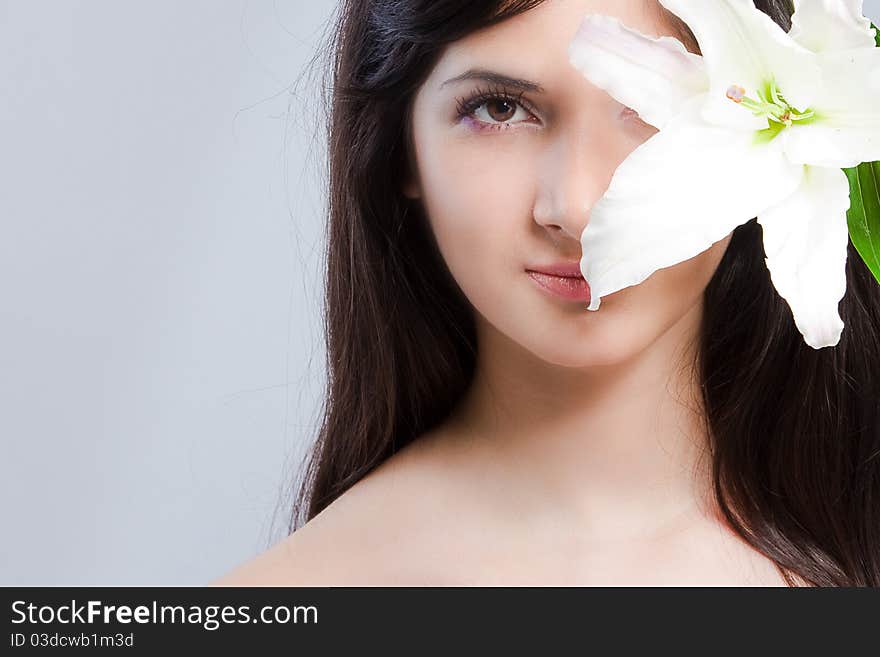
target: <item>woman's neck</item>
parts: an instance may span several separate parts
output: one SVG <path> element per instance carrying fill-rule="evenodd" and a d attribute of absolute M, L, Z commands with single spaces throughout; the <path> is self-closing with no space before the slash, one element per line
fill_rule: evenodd
<path fill-rule="evenodd" d="M 484 322 L 478 324 L 479 352 L 477 370 L 472 386 L 451 420 L 458 432 L 469 435 L 490 464 L 488 474 L 521 505 L 526 504 L 537 513 L 563 514 L 597 536 L 640 537 L 660 532 L 686 514 L 715 514 L 710 498 L 708 444 L 698 378 L 690 365 L 702 307 L 698 306 L 639 355 L 625 362 L 582 369 L 562 367 L 546 363 Z"/>

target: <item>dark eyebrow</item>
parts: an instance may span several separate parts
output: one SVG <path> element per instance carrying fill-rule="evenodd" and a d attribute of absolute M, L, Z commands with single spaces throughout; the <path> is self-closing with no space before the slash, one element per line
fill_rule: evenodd
<path fill-rule="evenodd" d="M 494 71 L 478 68 L 474 68 L 469 70 L 462 74 L 447 80 L 440 85 L 440 89 L 448 84 L 464 80 L 481 80 L 503 86 L 536 93 L 543 93 L 544 89 L 537 83 L 532 81 L 510 77 Z"/>

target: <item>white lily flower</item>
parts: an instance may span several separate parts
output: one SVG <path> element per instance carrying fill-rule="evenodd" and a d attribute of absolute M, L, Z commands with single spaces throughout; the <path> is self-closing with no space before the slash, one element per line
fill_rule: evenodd
<path fill-rule="evenodd" d="M 598 310 L 602 297 L 643 281 L 657 270 L 690 259 L 756 216 L 762 227 L 767 266 L 775 288 L 787 302 L 805 342 L 815 349 L 838 344 L 843 326 L 837 307 L 845 292 L 848 236 L 849 183 L 842 169 L 880 159 L 880 57 L 871 23 L 862 15 L 862 0 L 796 0 L 792 31 L 787 33 L 755 6 L 753 0 L 659 0 L 690 27 L 699 42 L 702 56 L 689 53 L 677 39 L 648 37 L 607 16 L 587 15 L 570 46 L 571 63 L 591 81 L 660 130 L 627 158 L 616 171 L 604 196 L 594 205 L 582 239 L 581 270 L 593 293 L 588 310 Z"/>

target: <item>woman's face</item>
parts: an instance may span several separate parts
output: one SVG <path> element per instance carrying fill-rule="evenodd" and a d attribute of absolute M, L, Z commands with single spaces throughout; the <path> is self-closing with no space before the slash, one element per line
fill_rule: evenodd
<path fill-rule="evenodd" d="M 657 131 L 600 89 L 591 85 L 568 61 L 568 47 L 586 13 L 599 13 L 617 17 L 630 27 L 651 35 L 678 36 L 662 22 L 655 0 L 547 0 L 538 7 L 450 44 L 417 94 L 412 109 L 412 135 L 417 172 L 403 185 L 406 196 L 421 199 L 441 252 L 454 278 L 477 312 L 476 317 L 546 361 L 571 367 L 616 363 L 638 354 L 678 322 L 698 322 L 701 296 L 726 249 L 730 236 L 689 261 L 656 272 L 644 282 L 603 298 L 599 311 L 586 311 L 587 302 L 562 298 L 547 292 L 526 271 L 555 263 L 578 263 L 582 256 L 580 237 L 589 221 L 591 207 L 603 195 L 618 164 Z M 480 79 L 480 71 L 531 82 L 540 88 L 524 88 L 513 83 Z"/>

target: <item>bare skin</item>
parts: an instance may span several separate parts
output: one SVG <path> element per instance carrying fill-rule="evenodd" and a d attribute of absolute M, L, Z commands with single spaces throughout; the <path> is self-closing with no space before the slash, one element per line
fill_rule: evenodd
<path fill-rule="evenodd" d="M 786 585 L 773 563 L 734 534 L 722 520 L 711 494 L 706 432 L 697 379 L 691 365 L 703 311 L 702 294 L 729 244 L 729 236 L 695 258 L 658 272 L 644 282 L 603 299 L 599 312 L 586 312 L 584 305 L 549 296 L 524 272 L 531 265 L 581 259 L 580 235 L 588 223 L 590 207 L 601 197 L 622 160 L 656 132 L 569 66 L 566 49 L 584 14 L 606 13 L 647 34 L 676 36 L 663 21 L 653 0 L 548 0 L 537 8 L 449 45 L 414 100 L 413 124 L 417 169 L 401 192 L 423 203 L 445 261 L 475 310 L 479 345 L 477 373 L 469 392 L 447 421 L 388 460 L 286 540 L 211 584 L 231 585 Z M 539 82 L 545 91 L 525 96 L 534 112 L 519 107 L 510 117 L 484 104 L 474 115 L 483 122 L 512 124 L 499 131 L 458 119 L 456 100 L 470 96 L 480 84 L 473 81 L 444 82 L 476 67 Z"/>
<path fill-rule="evenodd" d="M 506 480 L 507 474 L 479 444 L 459 433 L 444 433 L 445 429 L 425 436 L 394 456 L 340 497 L 308 523 L 264 553 L 210 584 L 221 586 L 785 586 L 774 565 L 717 522 L 706 518 L 697 508 L 687 508 L 644 531 L 599 534 L 580 524 L 563 510 L 541 507 L 537 501 L 524 499 Z"/>

